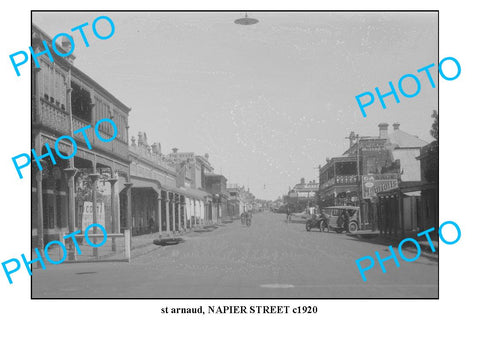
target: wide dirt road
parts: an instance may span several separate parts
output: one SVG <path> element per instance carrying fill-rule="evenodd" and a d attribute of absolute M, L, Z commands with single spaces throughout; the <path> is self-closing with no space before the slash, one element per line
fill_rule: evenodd
<path fill-rule="evenodd" d="M 426 298 L 438 297 L 438 262 L 422 256 L 416 261 L 408 263 L 399 258 L 400 267 L 396 267 L 393 260 L 386 261 L 387 274 L 382 272 L 378 264 L 371 270 L 366 272 L 367 282 L 363 281 L 355 263 L 356 259 L 379 252 L 384 259 L 389 253 L 386 246 L 364 242 L 344 234 L 324 233 L 316 231 L 306 232 L 303 224 L 285 223 L 285 216 L 267 212 L 254 215 L 252 227 L 240 226 L 239 221 L 209 232 L 199 233 L 193 232 L 184 236 L 186 242 L 175 246 L 161 247 L 152 245 L 143 249 L 143 254 L 135 258 L 129 263 L 99 263 L 50 265 L 45 271 L 35 270 L 33 276 L 33 297 L 134 297 L 205 298 L 319 298 L 421 297 Z M 414 258 L 414 253 L 405 254 Z"/>

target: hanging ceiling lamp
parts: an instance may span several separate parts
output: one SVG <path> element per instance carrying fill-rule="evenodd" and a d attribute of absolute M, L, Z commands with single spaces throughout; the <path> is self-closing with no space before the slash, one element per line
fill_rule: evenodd
<path fill-rule="evenodd" d="M 251 25 L 255 24 L 259 22 L 259 20 L 253 18 L 249 18 L 247 14 L 247 12 L 245 12 L 245 17 L 243 18 L 238 19 L 234 21 L 235 24 L 244 25 Z"/>

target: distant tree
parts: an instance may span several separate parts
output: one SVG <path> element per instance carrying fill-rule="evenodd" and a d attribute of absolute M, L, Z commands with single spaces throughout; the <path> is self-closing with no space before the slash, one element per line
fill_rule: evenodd
<path fill-rule="evenodd" d="M 424 171 L 424 175 L 425 179 L 429 182 L 438 183 L 439 173 L 439 151 L 438 144 L 439 132 L 438 113 L 435 109 L 431 116 L 434 120 L 430 132 L 431 136 L 436 140 L 429 144 L 426 150 L 424 151 L 427 155 L 427 159 Z"/>
<path fill-rule="evenodd" d="M 434 118 L 434 122 L 432 123 L 432 127 L 430 131 L 432 137 L 436 140 L 438 140 L 439 134 L 439 128 L 438 117 L 438 113 L 435 109 L 432 114 L 431 117 Z"/>

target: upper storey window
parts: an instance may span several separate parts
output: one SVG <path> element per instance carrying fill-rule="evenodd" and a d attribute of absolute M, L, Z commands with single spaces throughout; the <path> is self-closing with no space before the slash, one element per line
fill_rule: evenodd
<path fill-rule="evenodd" d="M 105 118 L 112 119 L 113 115 L 109 104 L 98 96 L 95 96 L 95 110 L 96 120 L 98 121 Z M 113 135 L 113 129 L 111 125 L 109 124 L 102 124 L 99 126 L 99 130 L 109 135 Z"/>
<path fill-rule="evenodd" d="M 50 103 L 59 107 L 63 110 L 67 109 L 66 108 L 66 78 L 65 74 L 51 63 L 44 60 L 40 60 L 41 68 L 39 74 L 40 80 L 40 94 L 42 98 Z"/>
<path fill-rule="evenodd" d="M 82 87 L 78 84 L 73 81 L 71 82 L 72 90 L 71 98 L 72 102 L 72 111 L 73 115 L 87 122 L 91 122 L 92 118 L 92 103 L 91 99 L 90 92 Z"/>

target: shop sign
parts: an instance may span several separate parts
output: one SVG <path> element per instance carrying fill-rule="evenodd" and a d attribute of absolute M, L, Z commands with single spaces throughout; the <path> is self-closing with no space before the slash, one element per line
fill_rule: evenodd
<path fill-rule="evenodd" d="M 85 201 L 83 206 L 82 217 L 82 230 L 83 230 L 93 223 L 93 206 L 92 202 L 88 201 Z M 105 226 L 105 214 L 104 203 L 100 201 L 98 201 L 96 205 L 97 209 L 97 223 L 101 224 L 101 225 Z"/>
<path fill-rule="evenodd" d="M 363 140 L 359 143 L 361 143 L 361 150 L 364 151 L 381 151 L 385 150 L 385 141 L 381 140 Z"/>
<path fill-rule="evenodd" d="M 362 176 L 362 187 L 363 199 L 370 199 L 377 196 L 377 193 L 393 189 L 398 188 L 398 179 L 396 174 L 391 174 L 387 175 L 368 175 Z"/>
<path fill-rule="evenodd" d="M 314 197 L 315 197 L 315 192 L 311 192 L 307 191 L 308 192 L 297 192 L 297 197 L 307 198 Z"/>

